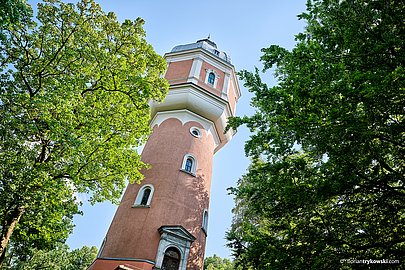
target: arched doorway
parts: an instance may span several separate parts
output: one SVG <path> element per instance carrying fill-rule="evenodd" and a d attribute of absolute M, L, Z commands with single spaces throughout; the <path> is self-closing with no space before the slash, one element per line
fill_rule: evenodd
<path fill-rule="evenodd" d="M 180 253 L 176 248 L 172 247 L 169 247 L 165 252 L 162 265 L 162 270 L 177 270 L 179 269 L 180 259 Z"/>

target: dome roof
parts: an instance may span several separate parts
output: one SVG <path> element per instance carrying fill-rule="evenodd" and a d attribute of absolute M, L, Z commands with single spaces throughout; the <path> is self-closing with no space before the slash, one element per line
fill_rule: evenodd
<path fill-rule="evenodd" d="M 217 45 L 212 41 L 208 39 L 201 39 L 194 43 L 193 43 L 182 45 L 175 46 L 171 51 L 172 52 L 177 52 L 195 49 L 197 48 L 201 48 L 229 63 L 231 63 L 231 60 L 229 56 L 224 52 L 217 49 Z"/>

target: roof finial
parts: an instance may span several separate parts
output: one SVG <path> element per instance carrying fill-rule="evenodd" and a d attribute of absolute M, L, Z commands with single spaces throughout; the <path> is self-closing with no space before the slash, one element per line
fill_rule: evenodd
<path fill-rule="evenodd" d="M 209 41 L 210 37 L 210 32 L 207 38 Z"/>

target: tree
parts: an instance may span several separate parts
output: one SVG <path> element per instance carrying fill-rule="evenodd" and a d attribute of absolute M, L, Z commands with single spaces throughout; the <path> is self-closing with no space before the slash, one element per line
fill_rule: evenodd
<path fill-rule="evenodd" d="M 150 131 L 148 124 L 150 115 L 148 101 L 162 101 L 169 87 L 162 75 L 166 67 L 165 62 L 146 41 L 141 19 L 119 23 L 113 13 L 105 14 L 93 0 L 83 0 L 75 5 L 57 0 L 48 0 L 38 5 L 36 20 L 30 18 L 10 25 L 3 32 L 6 38 L 1 41 L 0 68 L 0 161 L 0 265 L 4 258 L 5 250 L 10 242 L 13 254 L 24 259 L 31 248 L 48 249 L 58 242 L 64 242 L 73 227 L 72 220 L 73 215 L 79 213 L 80 202 L 77 198 L 78 193 L 89 193 L 91 203 L 107 200 L 117 202 L 127 181 L 138 182 L 143 178 L 139 170 L 146 167 L 134 149 L 145 141 Z"/>
<path fill-rule="evenodd" d="M 274 67 L 278 85 L 270 87 L 263 83 L 260 72 L 241 71 L 240 76 L 249 90 L 255 94 L 252 103 L 257 110 L 253 116 L 232 119 L 230 125 L 235 128 L 244 124 L 254 133 L 244 148 L 252 160 L 249 170 L 230 191 L 236 196 L 235 218 L 227 238 L 236 258 L 236 263 L 246 268 L 261 269 L 322 269 L 351 266 L 340 263 L 347 259 L 386 259 L 399 260 L 405 251 L 405 176 L 405 119 L 404 115 L 405 93 L 405 45 L 404 2 L 387 0 L 343 0 L 308 1 L 307 12 L 299 16 L 307 21 L 305 32 L 296 35 L 297 45 L 290 51 L 275 45 L 263 49 L 264 71 Z"/>
<path fill-rule="evenodd" d="M 225 258 L 221 258 L 215 254 L 211 257 L 209 257 L 205 258 L 204 263 L 204 269 L 209 270 L 232 270 L 234 269 L 232 261 L 229 261 L 231 260 Z"/>
<path fill-rule="evenodd" d="M 62 244 L 58 244 L 55 249 L 49 251 L 39 250 L 35 248 L 31 249 L 31 254 L 32 254 L 28 260 L 22 261 L 21 260 L 11 261 L 11 264 L 5 269 L 16 270 L 34 270 L 38 269 L 71 270 L 86 270 L 91 264 L 95 259 L 97 255 L 97 248 L 84 246 L 82 248 L 69 251 L 68 245 Z"/>
<path fill-rule="evenodd" d="M 27 5 L 25 0 L 2 0 L 0 3 L 0 30 L 4 27 L 17 22 L 27 15 L 28 15 L 30 10 L 29 9 Z"/>

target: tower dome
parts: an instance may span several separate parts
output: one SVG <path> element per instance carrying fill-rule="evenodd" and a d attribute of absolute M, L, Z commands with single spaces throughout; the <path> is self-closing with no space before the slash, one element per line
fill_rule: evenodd
<path fill-rule="evenodd" d="M 196 41 L 198 42 L 188 44 L 175 46 L 171 51 L 172 52 L 177 52 L 190 50 L 198 48 L 201 48 L 210 53 L 231 64 L 231 59 L 228 54 L 222 51 L 218 50 L 217 45 L 212 41 L 208 38 L 207 39 L 203 39 Z"/>

